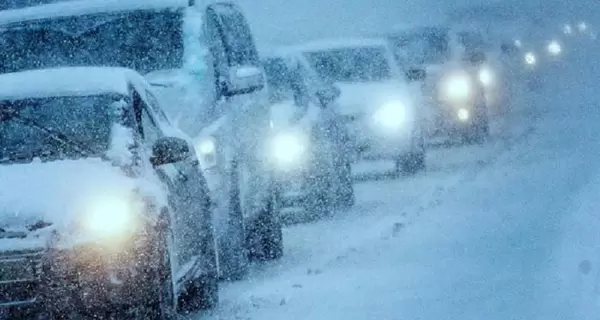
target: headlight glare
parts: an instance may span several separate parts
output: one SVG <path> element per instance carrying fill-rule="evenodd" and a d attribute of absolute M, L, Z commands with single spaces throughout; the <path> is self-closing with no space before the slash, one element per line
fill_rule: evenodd
<path fill-rule="evenodd" d="M 280 132 L 273 137 L 270 148 L 271 155 L 275 163 L 280 167 L 284 169 L 287 169 L 298 166 L 307 156 L 308 152 L 308 139 L 302 132 Z"/>
<path fill-rule="evenodd" d="M 442 86 L 442 90 L 441 94 L 443 99 L 454 103 L 459 102 L 463 102 L 470 99 L 472 95 L 472 85 L 471 78 L 468 73 L 462 72 L 451 75 L 443 81 Z"/>
<path fill-rule="evenodd" d="M 460 108 L 457 112 L 457 116 L 459 120 L 463 121 L 467 121 L 470 117 L 470 113 L 468 109 L 464 108 Z"/>
<path fill-rule="evenodd" d="M 382 127 L 385 129 L 394 129 L 402 127 L 405 123 L 407 118 L 406 109 L 405 105 L 399 102 L 390 102 L 383 105 L 375 111 L 373 115 L 373 119 L 377 126 Z"/>
<path fill-rule="evenodd" d="M 479 79 L 482 85 L 486 87 L 490 86 L 493 84 L 494 80 L 494 73 L 489 67 L 485 66 L 480 69 L 479 74 Z"/>
<path fill-rule="evenodd" d="M 537 63 L 537 59 L 535 54 L 532 52 L 527 52 L 524 57 L 526 65 L 534 65 Z"/>
<path fill-rule="evenodd" d="M 555 40 L 553 40 L 548 44 L 547 49 L 550 54 L 555 56 L 560 54 L 562 52 L 562 48 L 559 42 Z"/>
<path fill-rule="evenodd" d="M 100 197 L 89 203 L 83 214 L 83 217 L 81 225 L 85 236 L 96 238 L 111 239 L 115 237 L 127 236 L 139 229 L 140 223 L 138 219 L 142 204 L 125 197 L 113 196 L 111 197 Z"/>

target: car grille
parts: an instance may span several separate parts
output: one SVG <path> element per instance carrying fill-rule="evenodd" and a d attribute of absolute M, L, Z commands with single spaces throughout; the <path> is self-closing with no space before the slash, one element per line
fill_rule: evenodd
<path fill-rule="evenodd" d="M 26 251 L 13 251 L 0 253 L 0 307 L 9 307 L 27 305 L 35 302 L 40 282 L 41 274 L 41 263 L 43 252 L 42 250 L 30 250 Z"/>

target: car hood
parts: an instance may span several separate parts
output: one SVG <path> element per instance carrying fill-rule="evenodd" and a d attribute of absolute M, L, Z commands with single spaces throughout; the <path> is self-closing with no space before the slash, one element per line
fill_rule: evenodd
<path fill-rule="evenodd" d="M 55 228 L 68 228 L 74 225 L 92 205 L 105 204 L 117 197 L 129 197 L 137 193 L 146 198 L 153 198 L 158 205 L 166 203 L 165 194 L 153 177 L 140 177 L 134 178 L 128 177 L 122 169 L 98 158 L 90 158 L 78 160 L 66 160 L 47 162 L 35 162 L 23 164 L 0 165 L 0 172 L 0 227 L 4 230 L 30 230 L 47 226 Z"/>
<path fill-rule="evenodd" d="M 418 105 L 421 94 L 418 85 L 408 84 L 404 82 L 395 80 L 390 81 L 357 83 L 341 82 L 336 83 L 341 92 L 340 96 L 337 101 L 339 113 L 345 115 L 352 115 L 372 112 L 384 104 L 395 101 L 399 101 L 408 105 Z"/>

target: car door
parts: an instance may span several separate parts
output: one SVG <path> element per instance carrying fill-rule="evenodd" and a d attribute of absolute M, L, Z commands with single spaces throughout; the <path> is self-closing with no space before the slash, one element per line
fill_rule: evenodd
<path fill-rule="evenodd" d="M 214 268 L 214 240 L 212 234 L 211 213 L 207 186 L 199 168 L 192 146 L 190 147 L 192 157 L 176 163 L 162 165 L 155 168 L 156 173 L 169 188 L 169 200 L 173 210 L 172 223 L 176 247 L 177 266 L 181 266 L 190 264 L 201 265 L 204 271 L 208 271 Z M 138 94 L 141 113 L 141 135 L 146 145 L 151 146 L 159 139 L 166 136 L 169 131 L 170 122 L 158 104 L 158 101 L 149 90 L 144 90 L 142 94 Z"/>

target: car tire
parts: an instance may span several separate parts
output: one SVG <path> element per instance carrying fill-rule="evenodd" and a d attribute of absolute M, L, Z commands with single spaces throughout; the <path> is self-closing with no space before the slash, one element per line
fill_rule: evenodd
<path fill-rule="evenodd" d="M 146 281 L 149 281 L 156 290 L 149 290 L 146 302 L 140 319 L 157 320 L 169 320 L 174 319 L 176 314 L 175 297 L 173 282 L 173 278 L 171 266 L 171 258 L 167 240 L 169 235 L 168 231 L 164 230 L 158 230 L 158 236 L 154 248 L 154 252 L 151 256 L 153 260 L 149 262 L 149 266 L 147 268 Z"/>
<path fill-rule="evenodd" d="M 190 283 L 186 285 L 185 291 L 180 293 L 178 297 L 178 310 L 185 313 L 196 312 L 200 310 L 206 310 L 214 308 L 218 305 L 219 299 L 219 288 L 218 277 L 215 275 L 205 275 L 195 279 Z"/>
<path fill-rule="evenodd" d="M 305 192 L 303 204 L 304 213 L 308 220 L 315 220 L 332 215 L 334 210 L 334 200 L 331 193 L 333 189 L 331 178 L 332 177 L 314 172 L 309 174 L 304 182 L 305 187 L 304 188 Z"/>
<path fill-rule="evenodd" d="M 489 128 L 489 123 L 487 115 L 483 115 L 479 121 L 475 122 L 464 134 L 463 138 L 467 143 L 472 144 L 481 144 L 485 142 L 489 137 L 490 133 Z"/>
<path fill-rule="evenodd" d="M 413 151 L 408 154 L 401 157 L 395 161 L 395 176 L 398 177 L 403 174 L 408 175 L 413 175 L 417 173 L 426 169 L 426 151 L 424 137 L 419 137 L 415 147 L 414 147 Z"/>
<path fill-rule="evenodd" d="M 246 233 L 247 237 L 248 255 L 250 260 L 257 261 L 268 261 L 280 259 L 283 255 L 284 249 L 282 225 L 276 210 L 278 206 L 274 203 L 277 199 L 271 199 L 264 211 L 260 213 L 256 219 L 250 223 Z"/>
<path fill-rule="evenodd" d="M 348 209 L 354 206 L 356 202 L 356 199 L 354 185 L 352 177 L 352 171 L 350 162 L 346 162 L 343 167 L 338 169 L 338 181 L 339 185 L 335 203 L 336 208 L 344 209 Z"/>

